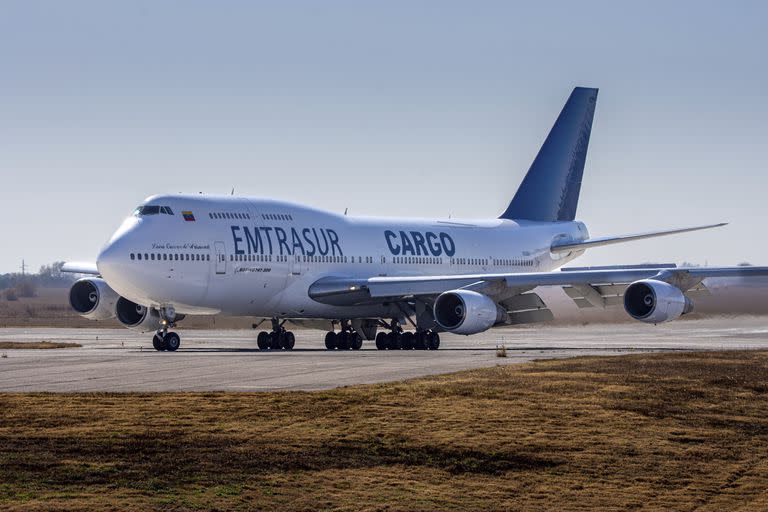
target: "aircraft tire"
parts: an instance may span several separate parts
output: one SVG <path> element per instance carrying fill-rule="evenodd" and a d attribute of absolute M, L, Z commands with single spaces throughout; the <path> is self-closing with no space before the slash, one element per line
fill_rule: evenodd
<path fill-rule="evenodd" d="M 293 350 L 295 343 L 295 337 L 293 333 L 288 331 L 281 336 L 282 342 L 281 344 L 283 349 L 288 350 Z"/>
<path fill-rule="evenodd" d="M 351 348 L 354 350 L 359 350 L 361 349 L 363 344 L 363 340 L 362 336 L 358 333 L 353 331 L 352 335 L 352 339 Z"/>
<path fill-rule="evenodd" d="M 269 335 L 269 348 L 273 350 L 279 350 L 281 347 L 281 342 L 282 334 L 278 332 L 271 332 Z"/>
<path fill-rule="evenodd" d="M 387 346 L 387 333 L 383 332 L 378 332 L 375 339 L 376 348 L 379 350 L 386 350 Z"/>
<path fill-rule="evenodd" d="M 401 334 L 394 332 L 392 332 L 387 335 L 387 346 L 388 350 L 401 350 Z"/>
<path fill-rule="evenodd" d="M 261 331 L 257 337 L 257 345 L 260 350 L 267 350 L 269 347 L 269 334 L 265 331 Z"/>
<path fill-rule="evenodd" d="M 415 335 L 414 349 L 419 350 L 426 350 L 427 333 L 423 331 L 418 331 Z"/>
<path fill-rule="evenodd" d="M 428 345 L 427 345 L 429 350 L 438 350 L 440 343 L 440 338 L 438 333 L 430 330 L 427 337 L 428 341 Z"/>
<path fill-rule="evenodd" d="M 401 341 L 400 348 L 403 350 L 410 350 L 414 348 L 415 340 L 415 335 L 411 332 L 404 332 L 401 337 Z"/>
<path fill-rule="evenodd" d="M 334 350 L 336 348 L 337 344 L 337 335 L 334 331 L 330 331 L 326 334 L 325 339 L 325 343 L 326 349 L 330 350 Z"/>
<path fill-rule="evenodd" d="M 163 338 L 166 349 L 167 350 L 172 352 L 177 350 L 179 347 L 181 342 L 180 337 L 177 333 L 173 332 L 168 332 Z"/>
<path fill-rule="evenodd" d="M 351 345 L 351 336 L 350 332 L 346 331 L 342 331 L 338 334 L 337 341 L 337 348 L 340 350 L 348 350 Z"/>
<path fill-rule="evenodd" d="M 158 333 L 153 336 L 152 345 L 153 343 L 153 348 L 158 351 L 162 351 L 166 350 L 166 347 L 165 342 L 162 336 Z"/>

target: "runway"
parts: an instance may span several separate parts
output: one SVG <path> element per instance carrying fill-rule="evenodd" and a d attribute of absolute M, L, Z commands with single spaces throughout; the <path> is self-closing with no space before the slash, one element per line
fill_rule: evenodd
<path fill-rule="evenodd" d="M 328 351 L 324 348 L 322 331 L 296 330 L 296 348 L 292 351 L 258 351 L 255 331 L 178 331 L 182 338 L 182 347 L 175 353 L 157 352 L 151 348 L 150 335 L 111 329 L 0 329 L 0 341 L 30 342 L 35 341 L 78 342 L 83 348 L 36 350 L 5 350 L 0 361 L 0 392 L 101 392 L 317 390 L 364 383 L 384 382 L 501 364 L 514 364 L 538 359 L 598 355 L 617 355 L 640 352 L 740 349 L 768 349 L 768 316 L 680 321 L 658 326 L 637 323 L 510 328 L 498 329 L 468 337 L 443 334 L 439 351 L 377 351 L 372 342 L 365 342 L 361 351 Z M 496 357 L 496 346 L 507 346 L 508 358 Z"/>

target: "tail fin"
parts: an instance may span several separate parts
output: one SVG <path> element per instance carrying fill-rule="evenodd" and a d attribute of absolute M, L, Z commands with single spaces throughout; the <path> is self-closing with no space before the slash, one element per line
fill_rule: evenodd
<path fill-rule="evenodd" d="M 567 221 L 574 220 L 577 207 L 585 161 L 589 142 L 598 89 L 577 87 L 572 92 L 510 204 L 500 218 L 542 221 Z"/>

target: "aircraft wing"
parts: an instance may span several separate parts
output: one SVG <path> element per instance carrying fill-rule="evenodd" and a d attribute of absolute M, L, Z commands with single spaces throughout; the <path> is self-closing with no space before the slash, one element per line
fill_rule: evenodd
<path fill-rule="evenodd" d="M 100 275 L 96 263 L 90 262 L 68 262 L 63 265 L 61 270 L 62 272 L 95 275 Z"/>
<path fill-rule="evenodd" d="M 552 245 L 551 251 L 555 253 L 569 252 L 575 250 L 581 250 L 620 243 L 657 237 L 683 233 L 726 226 L 727 222 L 715 224 L 683 228 L 671 229 L 660 231 L 639 233 L 627 235 L 591 238 L 586 240 L 578 241 L 573 241 L 563 240 Z"/>
<path fill-rule="evenodd" d="M 569 293 L 572 298 L 582 298 L 597 305 L 605 297 L 604 290 L 613 295 L 622 295 L 625 285 L 641 279 L 654 278 L 670 283 L 685 291 L 695 288 L 707 277 L 751 277 L 768 276 L 768 267 L 678 268 L 663 264 L 663 266 L 641 267 L 634 266 L 620 267 L 586 268 L 548 272 L 479 274 L 432 276 L 351 278 L 335 277 L 323 278 L 310 285 L 309 296 L 318 302 L 340 306 L 411 300 L 417 298 L 429 299 L 449 290 L 470 289 L 494 297 L 512 297 L 541 286 L 559 286 L 576 289 L 577 294 Z"/>

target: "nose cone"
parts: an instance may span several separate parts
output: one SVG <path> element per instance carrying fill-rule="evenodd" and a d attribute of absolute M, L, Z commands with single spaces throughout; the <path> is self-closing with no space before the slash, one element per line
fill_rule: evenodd
<path fill-rule="evenodd" d="M 131 266 L 131 251 L 135 244 L 136 232 L 139 225 L 137 218 L 130 217 L 126 220 L 102 249 L 97 258 L 96 264 L 101 275 L 113 289 L 122 295 L 130 298 L 136 291 L 131 284 L 135 281 L 134 270 Z"/>

